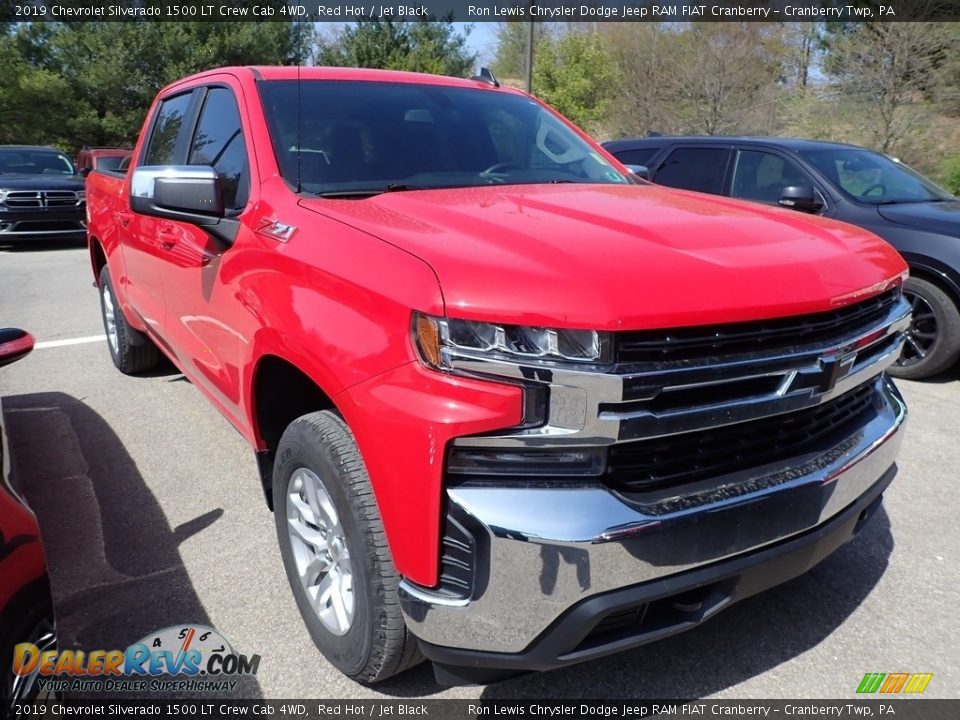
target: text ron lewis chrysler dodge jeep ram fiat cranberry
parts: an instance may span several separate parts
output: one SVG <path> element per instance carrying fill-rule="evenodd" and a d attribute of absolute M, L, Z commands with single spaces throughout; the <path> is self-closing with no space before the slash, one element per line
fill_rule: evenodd
<path fill-rule="evenodd" d="M 164 88 L 150 111 L 127 174 L 94 171 L 89 178 L 90 248 L 112 360 L 126 374 L 147 369 L 163 352 L 214 403 L 255 449 L 290 584 L 310 635 L 331 664 L 363 683 L 385 679 L 427 656 L 444 682 L 482 681 L 584 661 L 688 629 L 738 600 L 806 571 L 855 534 L 875 511 L 893 476 L 906 410 L 884 370 L 898 355 L 910 313 L 900 294 L 906 266 L 894 250 L 870 233 L 829 220 L 634 182 L 619 163 L 568 122 L 523 92 L 499 87 L 489 75 L 470 80 L 370 70 L 308 68 L 226 68 L 191 77 Z"/>

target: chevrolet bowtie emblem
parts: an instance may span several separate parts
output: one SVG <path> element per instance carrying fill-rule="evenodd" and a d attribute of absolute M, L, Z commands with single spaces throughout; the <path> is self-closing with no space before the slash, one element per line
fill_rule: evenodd
<path fill-rule="evenodd" d="M 834 389 L 839 381 L 848 375 L 856 359 L 856 353 L 852 353 L 844 356 L 838 355 L 828 356 L 820 359 L 820 363 L 822 370 L 819 376 L 819 381 L 815 388 L 821 393 L 825 393 Z"/>

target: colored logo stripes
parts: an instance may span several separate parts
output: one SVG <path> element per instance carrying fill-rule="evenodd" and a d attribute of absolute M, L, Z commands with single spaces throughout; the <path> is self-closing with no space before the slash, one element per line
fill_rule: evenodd
<path fill-rule="evenodd" d="M 933 676 L 933 673 L 866 673 L 857 689 L 857 694 L 871 694 L 875 693 L 894 694 L 902 693 L 907 694 L 916 694 L 923 693 Z"/>

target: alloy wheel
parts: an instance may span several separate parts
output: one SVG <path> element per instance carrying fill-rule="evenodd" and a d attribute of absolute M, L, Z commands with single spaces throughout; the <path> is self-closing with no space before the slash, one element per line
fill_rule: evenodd
<path fill-rule="evenodd" d="M 109 286 L 104 285 L 101 290 L 103 302 L 103 312 L 107 337 L 109 343 L 115 355 L 119 350 L 119 342 L 117 330 L 116 316 L 116 312 Z"/>
<path fill-rule="evenodd" d="M 911 322 L 906 332 L 905 342 L 902 353 L 896 363 L 899 367 L 906 367 L 916 364 L 928 356 L 937 340 L 938 326 L 936 315 L 933 308 L 928 301 L 919 295 L 908 291 L 903 291 L 904 298 L 910 303 L 912 310 Z"/>
<path fill-rule="evenodd" d="M 290 541 L 298 575 L 312 607 L 318 618 L 331 633 L 338 636 L 346 635 L 352 625 L 355 608 L 352 562 L 344 530 L 330 495 L 321 479 L 311 470 L 301 467 L 296 470 L 291 478 L 287 495 L 287 522 Z"/>

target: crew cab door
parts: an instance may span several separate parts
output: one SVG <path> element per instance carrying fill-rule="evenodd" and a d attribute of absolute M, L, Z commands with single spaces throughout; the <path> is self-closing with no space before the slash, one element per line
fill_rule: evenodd
<path fill-rule="evenodd" d="M 165 301 L 160 271 L 168 253 L 161 243 L 160 230 L 165 220 L 131 211 L 128 199 L 122 203 L 117 214 L 118 231 L 122 239 L 125 274 L 121 281 L 124 285 L 127 299 L 133 311 L 140 316 L 153 336 L 164 345 Z M 151 123 L 148 141 L 139 158 L 138 166 L 174 164 L 185 143 L 194 100 L 193 89 L 161 99 Z"/>
<path fill-rule="evenodd" d="M 231 284 L 231 265 L 238 252 L 197 225 L 168 219 L 157 219 L 158 242 L 163 251 L 159 270 L 166 306 L 164 335 L 183 368 L 195 383 L 202 385 L 225 411 L 239 419 L 240 383 L 238 365 L 241 338 L 236 326 L 238 315 L 237 289 Z M 185 145 L 179 164 L 213 167 L 218 176 L 227 217 L 237 219 L 243 214 L 248 202 L 251 183 L 249 153 L 235 89 L 225 76 L 225 81 L 196 89 L 196 120 Z M 243 237 L 238 234 L 234 244 L 242 243 Z M 239 233 L 247 232 L 241 222 Z"/>

